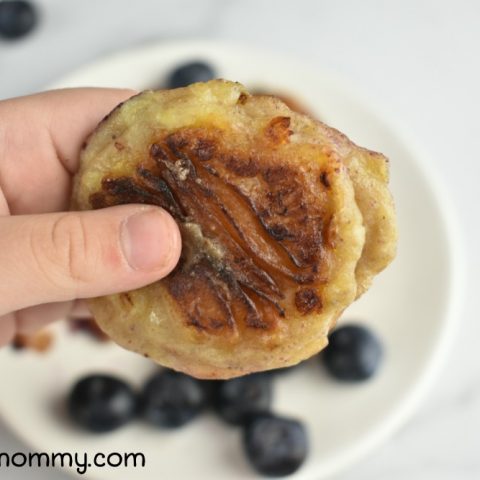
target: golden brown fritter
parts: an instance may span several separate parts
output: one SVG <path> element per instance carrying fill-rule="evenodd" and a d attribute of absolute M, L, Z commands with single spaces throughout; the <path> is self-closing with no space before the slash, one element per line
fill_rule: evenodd
<path fill-rule="evenodd" d="M 217 80 L 176 90 L 142 93 L 115 109 L 93 134 L 81 155 L 81 166 L 75 182 L 74 206 L 81 209 L 101 208 L 126 203 L 146 203 L 161 206 L 170 212 L 180 225 L 183 247 L 179 264 L 167 278 L 138 290 L 91 300 L 90 305 L 99 325 L 120 345 L 148 356 L 166 366 L 203 378 L 227 378 L 251 372 L 292 365 L 314 354 L 326 345 L 328 333 L 338 317 L 357 295 L 357 277 L 365 284 L 379 264 L 376 241 L 366 248 L 362 204 L 371 174 L 355 146 L 323 125 L 292 111 L 281 101 L 272 97 L 251 96 L 240 84 Z M 364 223 L 368 231 L 373 231 L 379 220 L 375 215 Z M 386 178 L 377 180 L 380 193 L 387 195 Z M 394 221 L 390 211 L 387 223 Z"/>

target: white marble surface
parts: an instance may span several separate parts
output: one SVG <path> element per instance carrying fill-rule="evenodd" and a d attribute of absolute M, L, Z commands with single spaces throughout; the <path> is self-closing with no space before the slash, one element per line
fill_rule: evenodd
<path fill-rule="evenodd" d="M 445 194 L 453 199 L 468 254 L 468 286 L 461 328 L 444 371 L 418 413 L 396 436 L 349 472 L 339 475 L 336 480 L 475 480 L 480 478 L 480 364 L 478 353 L 480 295 L 474 291 L 475 275 L 480 267 L 480 231 L 477 207 L 479 203 L 480 143 L 478 112 L 480 105 L 480 3 L 475 0 L 438 1 L 416 0 L 391 1 L 371 0 L 358 1 L 270 0 L 167 0 L 163 1 L 147 0 L 44 0 L 39 2 L 43 12 L 42 23 L 36 34 L 18 43 L 0 43 L 0 98 L 32 92 L 75 67 L 120 48 L 153 40 L 186 37 L 200 37 L 232 41 L 288 53 L 320 67 L 336 71 L 347 77 L 417 138 L 430 153 L 432 161 L 444 180 Z M 1 479 L 66 480 L 66 475 L 50 470 L 21 470 L 2 470 Z M 0 424 L 0 451 L 20 451 L 26 448 Z"/>

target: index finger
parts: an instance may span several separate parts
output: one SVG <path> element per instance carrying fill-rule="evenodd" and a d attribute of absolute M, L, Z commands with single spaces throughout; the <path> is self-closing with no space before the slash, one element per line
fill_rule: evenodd
<path fill-rule="evenodd" d="M 78 88 L 50 91 L 33 96 L 32 101 L 37 102 L 42 105 L 41 109 L 42 113 L 41 120 L 48 130 L 58 156 L 69 172 L 74 173 L 77 168 L 78 156 L 83 143 L 88 135 L 92 132 L 100 121 L 113 109 L 118 105 L 137 93 L 135 90 L 123 89 L 90 88 Z"/>
<path fill-rule="evenodd" d="M 87 136 L 105 116 L 116 106 L 137 92 L 131 90 L 96 88 L 78 88 L 52 91 L 12 99 L 0 102 L 0 190 L 3 189 L 10 212 L 14 214 L 50 212 L 68 207 L 71 175 L 77 170 L 80 149 Z"/>

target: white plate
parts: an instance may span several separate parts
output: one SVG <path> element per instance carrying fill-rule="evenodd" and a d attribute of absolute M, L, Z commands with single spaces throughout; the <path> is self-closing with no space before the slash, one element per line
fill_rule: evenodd
<path fill-rule="evenodd" d="M 277 381 L 274 407 L 277 411 L 304 419 L 310 430 L 311 450 L 308 460 L 295 478 L 317 480 L 346 467 L 383 441 L 410 416 L 438 369 L 456 319 L 459 284 L 457 249 L 452 239 L 454 229 L 447 213 L 448 207 L 432 180 L 432 171 L 427 169 L 417 148 L 339 79 L 265 53 L 202 42 L 187 42 L 155 45 L 121 53 L 83 68 L 58 82 L 55 86 L 125 86 L 141 89 L 158 85 L 173 66 L 184 60 L 203 58 L 215 65 L 222 77 L 240 81 L 249 86 L 262 86 L 294 93 L 327 123 L 341 130 L 361 145 L 384 152 L 391 158 L 391 186 L 397 207 L 400 235 L 397 260 L 375 281 L 372 289 L 344 315 L 344 319 L 356 319 L 372 327 L 383 340 L 387 353 L 381 373 L 373 381 L 360 385 L 342 385 L 328 378 L 316 362 Z M 145 468 L 127 470 L 90 468 L 84 478 L 103 479 L 135 478 L 141 480 L 173 479 L 244 480 L 256 478 L 243 456 L 238 431 L 226 427 L 208 414 L 178 431 L 158 431 L 137 421 L 114 434 L 95 436 L 80 432 L 71 426 L 58 407 L 72 383 L 83 373 L 100 370 L 118 373 L 139 385 L 152 369 L 152 365 L 144 359 L 112 345 L 98 345 L 82 336 L 65 334 L 65 326 L 57 326 L 59 333 L 54 350 L 43 356 L 31 352 L 17 353 L 5 348 L 0 353 L 0 377 L 4 379 L 0 403 L 0 411 L 7 423 L 36 451 L 77 452 L 143 452 L 148 460 Z"/>

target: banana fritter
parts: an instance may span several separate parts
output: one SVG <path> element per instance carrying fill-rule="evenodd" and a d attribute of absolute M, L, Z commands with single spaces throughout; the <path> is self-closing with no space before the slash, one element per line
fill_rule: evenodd
<path fill-rule="evenodd" d="M 128 203 L 146 203 L 160 206 L 169 211 L 179 224 L 183 243 L 181 259 L 175 270 L 163 280 L 137 290 L 90 300 L 90 306 L 100 327 L 122 347 L 147 355 L 161 364 L 201 378 L 228 378 L 251 372 L 292 365 L 316 353 L 326 345 L 328 333 L 341 313 L 368 285 L 372 276 L 388 264 L 395 250 L 395 226 L 393 208 L 386 186 L 387 180 L 385 157 L 356 147 L 341 134 L 290 109 L 279 98 L 250 95 L 241 84 L 216 80 L 175 90 L 143 92 L 116 108 L 94 131 L 81 155 L 81 167 L 76 177 L 73 197 L 75 209 L 93 209 Z"/>

